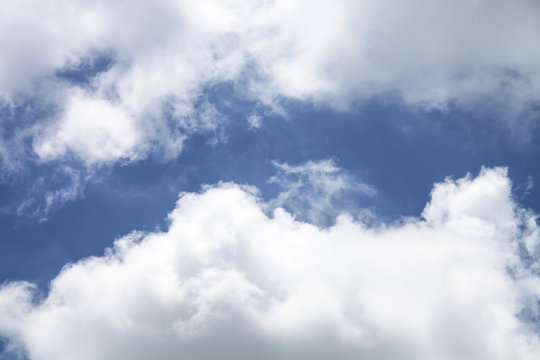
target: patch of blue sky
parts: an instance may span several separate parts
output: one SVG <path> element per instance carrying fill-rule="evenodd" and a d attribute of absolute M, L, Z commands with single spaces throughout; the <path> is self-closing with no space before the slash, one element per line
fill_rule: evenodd
<path fill-rule="evenodd" d="M 286 103 L 287 116 L 283 117 L 253 102 L 236 100 L 228 86 L 221 86 L 205 95 L 228 120 L 222 127 L 223 136 L 217 143 L 213 132 L 196 133 L 186 139 L 181 154 L 173 160 L 165 161 L 151 156 L 144 160 L 103 169 L 85 185 L 84 195 L 62 204 L 41 222 L 31 215 L 37 206 L 44 206 L 41 199 L 22 216 L 6 210 L 0 216 L 0 280 L 24 279 L 34 281 L 44 287 L 63 265 L 89 255 L 99 255 L 116 238 L 134 230 L 151 230 L 165 227 L 165 214 L 173 208 L 179 191 L 200 191 L 201 185 L 228 181 L 256 186 L 265 200 L 273 198 L 280 190 L 279 185 L 268 181 L 277 171 L 272 161 L 294 165 L 324 159 L 332 159 L 354 178 L 375 188 L 378 192 L 373 196 L 352 194 L 357 209 L 371 208 L 381 221 L 394 222 L 405 216 L 419 216 L 434 183 L 448 176 L 460 177 L 468 172 L 477 173 L 481 166 L 508 166 L 516 189 L 525 193 L 527 180 L 540 178 L 540 168 L 536 160 L 540 152 L 536 143 L 517 144 L 514 138 L 505 135 L 503 126 L 476 128 L 476 122 L 487 124 L 489 119 L 477 119 L 470 123 L 465 115 L 455 110 L 448 113 L 436 112 L 425 114 L 408 110 L 398 105 L 391 105 L 376 99 L 347 113 L 297 102 Z M 39 164 L 31 161 L 21 181 L 4 182 L 0 187 L 2 208 L 23 204 L 37 178 L 43 178 L 42 190 L 59 189 L 71 180 L 58 174 L 58 163 Z M 537 191 L 529 189 L 530 194 L 519 200 L 527 207 L 539 210 L 540 198 Z M 247 118 L 254 112 L 261 116 L 260 127 L 251 127 Z M 76 169 L 80 165 L 69 159 L 60 164 Z"/>
<path fill-rule="evenodd" d="M 69 65 L 56 71 L 55 76 L 57 78 L 68 82 L 73 85 L 84 86 L 88 86 L 95 77 L 101 73 L 109 70 L 114 63 L 114 56 L 103 54 L 96 54 L 94 57 L 81 59 L 83 60 L 78 63 Z"/>

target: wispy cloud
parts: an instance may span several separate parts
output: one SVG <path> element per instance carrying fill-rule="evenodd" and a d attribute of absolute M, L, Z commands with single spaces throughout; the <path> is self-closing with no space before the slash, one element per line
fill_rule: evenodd
<path fill-rule="evenodd" d="M 30 183 L 20 203 L 16 206 L 15 213 L 20 216 L 28 216 L 36 219 L 41 222 L 47 220 L 49 215 L 60 207 L 66 204 L 82 197 L 86 183 L 92 176 L 92 175 L 84 171 L 65 166 L 66 167 L 56 167 L 53 173 L 46 177 L 39 177 Z"/>
<path fill-rule="evenodd" d="M 341 213 L 352 210 L 358 213 L 363 204 L 350 200 L 358 195 L 371 197 L 376 194 L 375 188 L 360 181 L 343 169 L 337 166 L 332 158 L 327 160 L 311 161 L 296 165 L 274 162 L 273 163 L 279 173 L 270 178 L 268 182 L 277 184 L 280 188 L 279 194 L 268 203 L 271 208 L 283 207 L 294 214 L 300 219 L 307 220 L 318 225 L 329 224 Z M 363 216 L 368 215 L 365 205 L 362 210 Z"/>

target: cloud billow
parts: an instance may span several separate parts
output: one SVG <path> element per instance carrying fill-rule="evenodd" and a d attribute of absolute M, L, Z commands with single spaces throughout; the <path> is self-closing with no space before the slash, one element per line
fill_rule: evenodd
<path fill-rule="evenodd" d="M 51 284 L 49 294 L 37 299 L 33 285 L 25 282 L 4 283 L 0 291 L 0 335 L 10 340 L 5 351 L 27 355 L 29 359 L 164 359 L 347 359 L 360 358 L 377 359 L 535 359 L 540 350 L 540 341 L 532 323 L 539 309 L 535 305 L 540 298 L 540 280 L 538 276 L 539 233 L 535 214 L 515 204 L 505 168 L 483 169 L 478 176 L 436 183 L 422 217 L 407 219 L 398 224 L 367 225 L 343 213 L 332 227 L 322 229 L 296 219 L 280 207 L 269 217 L 254 188 L 228 183 L 206 187 L 201 193 L 183 193 L 169 216 L 169 228 L 164 232 L 132 233 L 120 239 L 103 256 L 87 258 L 65 266 Z"/>
<path fill-rule="evenodd" d="M 221 121 L 211 102 L 205 106 L 209 111 L 202 115 L 197 107 L 208 88 L 218 84 L 232 84 L 238 99 L 249 99 L 280 113 L 288 111 L 282 99 L 305 101 L 345 110 L 373 97 L 397 94 L 398 101 L 412 108 L 445 110 L 455 108 L 473 113 L 486 111 L 515 127 L 525 127 L 538 116 L 535 106 L 539 101 L 540 47 L 536 40 L 540 35 L 538 2 L 533 0 L 461 1 L 402 1 L 398 4 L 388 1 L 319 1 L 315 7 L 310 1 L 146 1 L 77 1 L 57 0 L 43 4 L 30 0 L 4 4 L 0 20 L 0 33 L 11 35 L 2 40 L 0 66 L 0 103 L 11 109 L 21 107 L 29 98 L 48 104 L 56 109 L 55 115 L 23 132 L 32 139 L 34 153 L 42 162 L 73 156 L 89 166 L 140 160 L 155 151 L 170 159 L 181 152 L 184 138 L 198 131 L 214 131 Z M 91 66 L 104 58 L 106 66 Z M 6 165 L 14 160 L 4 159 Z"/>

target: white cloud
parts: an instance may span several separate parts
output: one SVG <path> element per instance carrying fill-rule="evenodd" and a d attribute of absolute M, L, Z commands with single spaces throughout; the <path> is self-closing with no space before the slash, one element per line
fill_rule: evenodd
<path fill-rule="evenodd" d="M 540 46 L 536 40 L 540 35 L 539 6 L 536 0 L 427 1 L 423 0 L 389 1 L 308 1 L 304 0 L 244 1 L 92 1 L 55 0 L 44 5 L 34 0 L 3 1 L 0 17 L 0 34 L 5 34 L 0 43 L 0 99 L 16 107 L 25 96 L 44 96 L 34 92 L 41 86 L 53 92 L 57 107 L 68 107 L 75 101 L 84 101 L 91 109 L 98 102 L 107 102 L 122 124 L 130 120 L 128 128 L 136 128 L 143 136 L 136 139 L 144 145 L 117 144 L 105 148 L 98 157 L 104 161 L 115 161 L 127 154 L 133 158 L 145 156 L 148 151 L 157 150 L 174 157 L 181 149 L 181 141 L 173 142 L 200 127 L 192 121 L 188 130 L 182 129 L 186 118 L 196 119 L 197 103 L 207 87 L 222 83 L 236 84 L 237 96 L 244 96 L 281 111 L 279 101 L 284 97 L 327 104 L 344 110 L 352 103 L 382 94 L 397 93 L 405 103 L 414 107 L 444 109 L 453 105 L 468 111 L 489 111 L 510 122 L 527 122 L 539 114 L 530 111 L 539 100 L 540 68 Z M 77 86 L 54 77 L 57 72 L 91 62 L 97 56 L 110 56 L 113 60 L 110 67 L 90 77 L 87 97 L 80 97 Z M 58 137 L 56 155 L 69 155 L 73 149 L 73 139 Z M 88 162 L 94 161 L 96 153 L 78 149 L 80 154 L 89 155 Z M 95 149 L 103 138 L 98 136 L 94 145 L 83 139 L 87 147 Z M 43 161 L 49 161 L 50 151 L 37 151 Z M 88 117 L 75 118 L 82 128 L 87 127 Z M 200 128 L 207 131 L 210 118 L 203 118 Z M 101 127 L 114 135 L 117 128 Z M 58 121 L 61 125 L 65 120 L 61 115 Z"/>
<path fill-rule="evenodd" d="M 72 153 L 83 161 L 89 164 L 114 161 L 133 158 L 137 147 L 141 145 L 143 136 L 133 120 L 120 108 L 105 100 L 88 98 L 84 96 L 73 96 L 66 105 L 65 112 L 53 126 L 47 127 L 45 133 L 35 141 L 34 146 L 36 152 L 41 159 L 50 160 Z"/>
<path fill-rule="evenodd" d="M 182 194 L 174 210 L 169 215 L 170 226 L 166 232 L 133 233 L 119 240 L 104 256 L 87 258 L 66 266 L 52 282 L 49 294 L 42 300 L 32 300 L 33 287 L 25 282 L 5 283 L 0 291 L 0 334 L 9 338 L 11 348 L 26 349 L 30 360 L 113 359 L 205 359 L 218 357 L 225 359 L 329 359 L 375 358 L 380 359 L 447 359 L 466 358 L 497 360 L 536 359 L 540 349 L 538 334 L 521 314 L 538 315 L 537 303 L 540 298 L 540 280 L 528 263 L 520 257 L 520 246 L 525 240 L 529 243 L 527 255 L 537 261 L 539 237 L 534 215 L 518 207 L 510 194 L 511 185 L 504 169 L 483 169 L 478 176 L 436 184 L 423 218 L 373 228 L 342 215 L 334 226 L 323 230 L 307 223 L 295 221 L 289 213 L 278 208 L 270 218 L 262 211 L 265 206 L 252 188 L 231 184 L 208 187 L 200 194 Z"/>

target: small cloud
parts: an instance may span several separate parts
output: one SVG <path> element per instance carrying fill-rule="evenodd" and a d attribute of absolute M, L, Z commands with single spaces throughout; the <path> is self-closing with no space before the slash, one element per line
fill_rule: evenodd
<path fill-rule="evenodd" d="M 525 181 L 524 186 L 524 191 L 523 196 L 527 196 L 531 194 L 532 190 L 534 187 L 534 181 L 532 176 L 528 176 Z"/>
<path fill-rule="evenodd" d="M 249 128 L 252 129 L 256 129 L 260 127 L 262 123 L 262 117 L 256 114 L 253 113 L 249 115 L 247 119 L 249 124 Z"/>
<path fill-rule="evenodd" d="M 278 173 L 269 179 L 270 183 L 277 184 L 281 190 L 279 194 L 270 203 L 273 208 L 284 207 L 300 218 L 322 225 L 331 223 L 341 212 L 350 212 L 366 214 L 367 209 L 361 209 L 356 201 L 350 201 L 358 197 L 371 197 L 376 195 L 376 189 L 372 186 L 362 182 L 343 169 L 337 166 L 334 160 L 330 159 L 311 161 L 296 165 L 291 165 L 286 163 L 272 162 Z"/>

